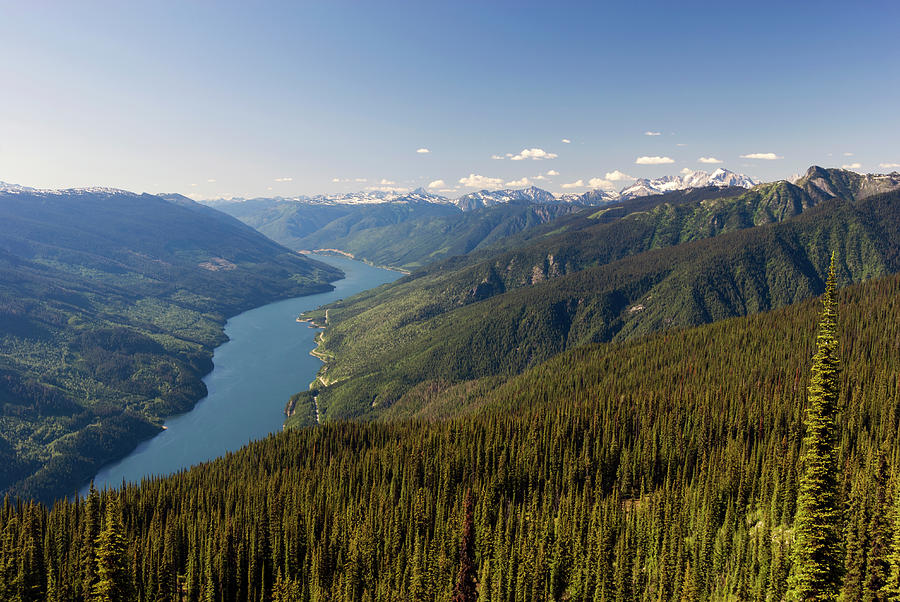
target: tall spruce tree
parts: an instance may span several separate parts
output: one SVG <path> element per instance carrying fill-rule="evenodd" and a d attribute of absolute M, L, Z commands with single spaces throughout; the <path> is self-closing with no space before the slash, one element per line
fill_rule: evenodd
<path fill-rule="evenodd" d="M 806 416 L 806 432 L 802 462 L 803 471 L 798 494 L 795 520 L 794 563 L 791 579 L 790 598 L 804 602 L 837 600 L 841 579 L 839 488 L 837 479 L 836 416 L 838 407 L 839 373 L 836 300 L 835 257 L 832 253 L 819 328 L 808 393 Z"/>
<path fill-rule="evenodd" d="M 119 502 L 118 497 L 111 497 L 108 501 L 103 529 L 96 541 L 96 562 L 98 582 L 94 585 L 91 599 L 97 602 L 123 602 L 130 599 L 130 577 L 128 567 L 128 558 Z"/>
<path fill-rule="evenodd" d="M 465 513 L 460 550 L 460 561 L 457 579 L 452 598 L 453 602 L 473 602 L 478 599 L 477 584 L 477 571 L 475 551 L 474 506 L 471 489 L 465 493 L 464 505 Z"/>
<path fill-rule="evenodd" d="M 892 537 L 892 550 L 888 557 L 888 569 L 889 573 L 884 590 L 885 595 L 892 599 L 900 599 L 900 486 L 900 480 L 895 473 L 893 480 L 893 494 L 894 498 L 891 516 L 893 530 Z"/>

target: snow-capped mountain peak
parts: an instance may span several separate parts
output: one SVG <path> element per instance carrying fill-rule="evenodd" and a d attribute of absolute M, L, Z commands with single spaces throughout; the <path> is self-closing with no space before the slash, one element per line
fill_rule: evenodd
<path fill-rule="evenodd" d="M 633 198 L 677 190 L 710 186 L 724 187 L 735 186 L 746 188 L 750 188 L 757 183 L 745 175 L 735 173 L 723 168 L 718 168 L 712 173 L 700 170 L 687 172 L 680 176 L 665 176 L 653 179 L 640 179 L 620 191 L 620 197 L 624 199 Z"/>
<path fill-rule="evenodd" d="M 483 190 L 467 194 L 460 197 L 452 202 L 463 211 L 467 211 L 479 208 L 514 202 L 525 202 L 541 204 L 558 202 L 558 199 L 551 193 L 535 186 L 531 186 L 523 189 L 517 189 Z"/>
<path fill-rule="evenodd" d="M 0 181 L 0 192 L 28 192 L 36 190 L 32 188 Z"/>
<path fill-rule="evenodd" d="M 388 203 L 411 203 L 424 202 L 438 204 L 448 204 L 453 201 L 442 196 L 431 193 L 420 187 L 411 192 L 369 190 L 347 193 L 333 193 L 308 196 L 304 195 L 289 197 L 275 197 L 271 200 L 296 202 L 314 205 L 366 205 Z M 207 200 L 201 202 L 214 206 L 218 204 L 239 202 L 258 199 L 231 198 Z"/>
<path fill-rule="evenodd" d="M 60 189 L 44 189 L 25 186 L 0 181 L 0 193 L 16 193 L 20 194 L 25 193 L 44 196 L 55 195 L 64 195 L 68 196 L 82 194 L 108 194 L 123 195 L 121 194 L 135 195 L 136 193 L 116 188 L 102 187 L 87 187 Z"/>

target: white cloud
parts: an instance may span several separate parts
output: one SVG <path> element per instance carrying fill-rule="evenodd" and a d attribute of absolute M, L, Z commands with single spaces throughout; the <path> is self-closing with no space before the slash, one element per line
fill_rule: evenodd
<path fill-rule="evenodd" d="M 552 170 L 547 171 L 545 175 L 548 176 L 558 176 L 559 174 L 560 173 L 555 170 L 551 169 Z"/>
<path fill-rule="evenodd" d="M 334 183 L 340 183 L 341 181 L 341 179 L 336 177 L 334 178 L 332 178 L 331 182 Z"/>
<path fill-rule="evenodd" d="M 598 178 L 592 178 L 587 182 L 591 188 L 611 189 L 615 189 L 615 184 L 608 179 Z"/>
<path fill-rule="evenodd" d="M 419 154 L 429 154 L 431 151 L 427 148 L 426 148 L 422 147 L 424 148 L 419 148 L 415 151 Z"/>
<path fill-rule="evenodd" d="M 354 182 L 363 183 L 367 182 L 367 178 L 355 178 Z"/>
<path fill-rule="evenodd" d="M 518 155 L 511 156 L 511 160 L 515 161 L 529 159 L 535 160 L 550 159 L 557 158 L 557 154 L 548 152 L 540 148 L 532 148 L 530 149 L 523 149 Z"/>
<path fill-rule="evenodd" d="M 739 157 L 747 159 L 770 160 L 774 160 L 782 158 L 774 153 L 769 152 L 767 153 L 753 153 L 742 155 Z"/>
<path fill-rule="evenodd" d="M 714 157 L 700 157 L 699 159 L 698 157 L 698 162 L 706 164 L 719 164 L 723 162 L 723 161 L 718 159 Z"/>
<path fill-rule="evenodd" d="M 637 179 L 633 177 L 618 170 L 613 170 L 615 171 L 605 173 L 605 179 L 612 181 L 631 181 Z"/>
<path fill-rule="evenodd" d="M 846 152 L 842 154 L 844 155 L 843 156 L 849 157 L 854 155 L 854 153 L 850 152 Z"/>
<path fill-rule="evenodd" d="M 540 181 L 547 180 L 547 177 L 541 174 L 538 175 L 533 177 L 534 180 Z"/>
<path fill-rule="evenodd" d="M 688 145 L 685 143 L 676 143 L 676 146 L 680 147 L 684 147 Z"/>
<path fill-rule="evenodd" d="M 644 134 L 646 136 L 660 136 L 661 134 L 661 132 L 649 131 L 645 131 Z"/>
<path fill-rule="evenodd" d="M 214 183 L 217 181 L 214 179 L 208 179 L 207 182 L 210 183 Z"/>
<path fill-rule="evenodd" d="M 580 188 L 585 186 L 583 180 L 580 179 L 576 181 L 571 183 L 565 183 L 561 185 L 563 189 Z"/>
<path fill-rule="evenodd" d="M 853 170 L 857 170 L 861 168 L 861 164 L 858 162 L 854 162 L 854 163 L 842 165 L 842 169 Z"/>
<path fill-rule="evenodd" d="M 523 178 L 506 182 L 505 186 L 528 186 L 530 183 L 528 177 L 523 177 Z"/>
<path fill-rule="evenodd" d="M 438 192 L 443 193 L 451 193 L 455 191 L 455 189 L 453 188 L 442 188 L 438 190 Z"/>
<path fill-rule="evenodd" d="M 366 187 L 366 190 L 400 193 L 407 192 L 409 188 L 398 185 L 395 181 L 382 178 L 378 184 Z"/>
<path fill-rule="evenodd" d="M 900 163 L 881 163 L 880 162 L 879 167 L 887 169 L 898 168 L 900 168 Z"/>
<path fill-rule="evenodd" d="M 275 178 L 274 182 L 281 182 L 279 183 L 288 182 L 292 182 L 294 178 L 290 177 L 283 177 L 281 178 Z"/>
<path fill-rule="evenodd" d="M 440 179 L 432 181 L 428 184 L 428 188 L 444 188 L 446 185 L 445 181 L 441 179 Z"/>
<path fill-rule="evenodd" d="M 662 157 L 658 156 L 641 156 L 636 159 L 635 163 L 641 165 L 653 165 L 670 164 L 675 162 L 672 158 L 665 156 Z"/>
<path fill-rule="evenodd" d="M 563 138 L 561 141 L 562 143 L 569 144 L 571 143 L 571 140 L 566 138 Z"/>
<path fill-rule="evenodd" d="M 491 156 L 491 159 L 496 160 L 502 160 L 505 158 L 501 155 L 499 155 L 495 154 Z"/>
<path fill-rule="evenodd" d="M 476 174 L 470 172 L 469 176 L 459 179 L 459 183 L 465 187 L 474 188 L 498 188 L 503 184 L 503 180 L 500 178 L 494 178 Z"/>
<path fill-rule="evenodd" d="M 686 175 L 692 174 L 695 172 L 689 168 L 686 167 L 681 170 L 680 169 L 680 173 Z"/>

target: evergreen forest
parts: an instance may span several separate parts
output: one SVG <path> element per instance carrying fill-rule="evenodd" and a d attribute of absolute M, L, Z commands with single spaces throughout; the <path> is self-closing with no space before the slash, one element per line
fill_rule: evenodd
<path fill-rule="evenodd" d="M 428 395 L 428 414 L 388 421 L 331 421 L 314 428 L 292 429 L 251 444 L 245 449 L 181 473 L 46 506 L 7 498 L 0 513 L 3 528 L 0 558 L 0 597 L 12 600 L 420 600 L 472 599 L 473 579 L 479 600 L 781 600 L 802 594 L 799 576 L 810 565 L 802 553 L 804 515 L 823 509 L 803 498 L 812 491 L 813 448 L 827 451 L 823 466 L 836 466 L 824 486 L 830 493 L 832 534 L 830 584 L 843 601 L 894 599 L 900 582 L 900 528 L 897 430 L 900 419 L 900 321 L 896 320 L 900 275 L 836 289 L 833 275 L 823 300 L 811 299 L 770 312 L 572 349 L 515 375 L 486 377 Z"/>

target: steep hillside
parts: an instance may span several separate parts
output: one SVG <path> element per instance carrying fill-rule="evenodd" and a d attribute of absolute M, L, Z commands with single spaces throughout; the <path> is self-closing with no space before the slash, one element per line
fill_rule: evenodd
<path fill-rule="evenodd" d="M 189 409 L 206 392 L 200 378 L 211 368 L 211 349 L 223 341 L 223 323 L 228 316 L 272 300 L 327 290 L 341 272 L 329 266 L 307 259 L 271 241 L 236 219 L 182 197 L 163 198 L 111 190 L 36 191 L 24 189 L 0 194 L 0 484 L 0 489 L 44 498 L 74 490 L 99 465 L 126 453 L 142 439 L 158 431 L 159 418 Z"/>
<path fill-rule="evenodd" d="M 842 277 L 853 282 L 899 270 L 898 245 L 900 238 L 900 204 L 897 192 L 856 200 L 832 199 L 819 203 L 801 187 L 783 182 L 760 186 L 738 196 L 674 204 L 664 203 L 605 222 L 603 209 L 588 218 L 581 216 L 560 219 L 562 232 L 550 231 L 516 248 L 440 262 L 384 288 L 330 306 L 327 329 L 320 337 L 319 353 L 328 360 L 321 374 L 320 406 L 329 417 L 378 415 L 421 382 L 432 380 L 455 382 L 485 375 L 515 373 L 568 348 L 589 342 L 620 339 L 674 326 L 690 325 L 776 308 L 819 293 L 829 249 L 838 249 Z M 321 322 L 322 314 L 309 314 Z"/>
<path fill-rule="evenodd" d="M 816 200 L 838 197 L 850 199 L 860 199 L 895 190 L 900 186 L 900 173 L 895 171 L 889 174 L 861 174 L 854 171 L 834 169 L 828 169 L 817 166 L 813 166 L 795 183 Z"/>
<path fill-rule="evenodd" d="M 253 200 L 237 203 L 218 204 L 218 208 L 240 219 L 276 241 L 296 250 L 335 249 L 353 254 L 357 258 L 376 264 L 410 270 L 419 268 L 430 262 L 488 246 L 507 236 L 580 210 L 581 206 L 564 203 L 537 204 L 520 202 L 507 202 L 464 212 L 450 204 L 403 202 L 390 202 L 362 205 L 321 205 L 292 201 Z"/>
<path fill-rule="evenodd" d="M 100 533 L 120 535 L 123 549 L 111 558 L 123 561 L 121 584 L 137 599 L 160 599 L 182 592 L 190 599 L 355 600 L 448 600 L 459 568 L 467 491 L 474 501 L 469 529 L 476 539 L 469 561 L 476 570 L 480 600 L 783 600 L 791 571 L 804 409 L 819 303 L 809 300 L 774 312 L 620 342 L 578 347 L 510 379 L 488 379 L 436 393 L 423 387 L 419 396 L 432 400 L 423 417 L 456 416 L 448 420 L 396 420 L 388 422 L 339 422 L 281 433 L 228 456 L 175 476 L 53 507 L 6 504 L 0 512 L 7 544 L 0 549 L 0 592 L 15 594 L 22 586 L 47 599 L 81 599 L 95 578 L 90 559 L 111 557 L 98 542 Z M 839 507 L 844 508 L 845 598 L 875 597 L 898 550 L 893 535 L 900 526 L 890 509 L 897 482 L 900 359 L 899 278 L 894 276 L 843 290 L 838 295 L 838 338 L 840 342 Z"/>

